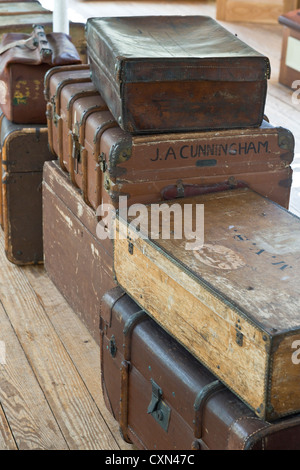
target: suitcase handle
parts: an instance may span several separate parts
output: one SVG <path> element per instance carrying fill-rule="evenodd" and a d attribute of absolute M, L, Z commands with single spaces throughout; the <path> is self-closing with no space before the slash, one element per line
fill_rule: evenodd
<path fill-rule="evenodd" d="M 34 29 L 32 34 L 26 39 L 21 39 L 10 43 L 5 45 L 0 48 L 0 55 L 9 50 L 15 47 L 22 47 L 20 46 L 26 47 L 31 50 L 36 50 L 38 47 L 43 62 L 51 64 L 52 62 L 52 58 L 53 52 L 50 46 L 45 33 L 44 27 L 40 25 L 34 25 Z"/>
<path fill-rule="evenodd" d="M 179 198 L 186 198 L 191 197 L 198 196 L 211 193 L 218 192 L 235 189 L 249 187 L 245 182 L 234 180 L 236 179 L 232 177 L 227 181 L 221 183 L 217 183 L 212 185 L 188 185 L 184 184 L 180 179 L 176 185 L 171 185 L 166 187 L 161 191 L 161 195 L 163 200 L 171 200 Z"/>
<path fill-rule="evenodd" d="M 33 34 L 34 38 L 34 42 L 39 50 L 43 62 L 50 64 L 52 63 L 52 59 L 53 53 L 52 49 L 47 39 L 44 28 L 42 25 L 35 25 L 34 28 Z"/>

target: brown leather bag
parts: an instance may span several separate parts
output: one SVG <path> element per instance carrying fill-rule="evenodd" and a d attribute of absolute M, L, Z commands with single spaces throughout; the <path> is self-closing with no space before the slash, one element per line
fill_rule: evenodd
<path fill-rule="evenodd" d="M 44 76 L 49 69 L 55 66 L 81 63 L 79 55 L 69 36 L 63 33 L 53 33 L 45 34 L 43 26 L 35 26 L 32 35 L 16 33 L 9 33 L 4 36 L 0 45 L 0 104 L 3 112 L 8 119 L 15 123 L 30 124 L 46 124 L 46 105 L 43 93 L 44 91 Z"/>
<path fill-rule="evenodd" d="M 101 304 L 100 338 L 101 350 L 101 379 L 103 394 L 107 408 L 119 423 L 123 438 L 128 442 L 143 450 L 239 450 L 300 450 L 300 415 L 296 414 L 270 423 L 259 418 L 236 396 L 172 337 L 141 309 L 119 286 L 105 294 Z"/>

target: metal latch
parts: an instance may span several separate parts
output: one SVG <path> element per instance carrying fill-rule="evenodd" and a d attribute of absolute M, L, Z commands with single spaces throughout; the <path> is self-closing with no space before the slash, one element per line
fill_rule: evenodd
<path fill-rule="evenodd" d="M 77 175 L 78 173 L 78 165 L 81 161 L 81 147 L 79 143 L 78 137 L 76 135 L 72 134 L 72 139 L 73 143 L 72 148 L 72 158 L 74 162 L 74 171 Z"/>
<path fill-rule="evenodd" d="M 99 155 L 98 159 L 99 165 L 102 172 L 105 173 L 107 169 L 107 167 L 106 156 L 104 152 L 103 152 Z"/>
<path fill-rule="evenodd" d="M 152 416 L 163 429 L 168 432 L 171 409 L 162 401 L 162 397 L 163 393 L 160 387 L 151 379 L 152 389 L 152 397 L 150 405 L 149 405 L 147 413 L 152 415 Z"/>
<path fill-rule="evenodd" d="M 58 122 L 60 118 L 56 111 L 56 98 L 55 96 L 51 98 L 52 111 L 52 115 L 53 123 L 55 126 L 56 127 L 58 126 Z"/>

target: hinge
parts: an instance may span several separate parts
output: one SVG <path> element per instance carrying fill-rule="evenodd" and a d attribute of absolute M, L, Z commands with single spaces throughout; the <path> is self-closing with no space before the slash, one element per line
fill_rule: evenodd
<path fill-rule="evenodd" d="M 131 243 L 131 239 L 129 239 L 128 242 L 128 251 L 130 255 L 133 255 L 134 250 L 134 246 L 132 242 Z"/>
<path fill-rule="evenodd" d="M 240 329 L 242 329 L 240 324 L 240 320 L 238 320 L 236 324 L 236 343 L 241 347 L 243 346 L 244 336 Z"/>

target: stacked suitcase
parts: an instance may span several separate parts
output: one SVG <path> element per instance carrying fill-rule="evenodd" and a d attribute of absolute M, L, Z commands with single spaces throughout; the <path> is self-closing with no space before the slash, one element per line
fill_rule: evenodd
<path fill-rule="evenodd" d="M 177 313 L 188 302 L 189 286 L 181 282 L 189 272 L 190 266 L 186 266 L 170 251 L 168 281 L 162 268 L 164 261 L 157 255 L 166 252 L 166 245 L 146 243 L 143 248 L 139 230 L 132 230 L 123 237 L 111 237 L 108 207 L 116 210 L 116 225 L 121 233 L 123 201 L 127 208 L 142 203 L 150 210 L 153 203 L 198 202 L 218 199 L 218 210 L 230 218 L 233 207 L 227 202 L 235 198 L 247 207 L 247 203 L 269 213 L 274 207 L 281 213 L 287 214 L 292 175 L 294 140 L 289 130 L 273 127 L 263 114 L 269 71 L 268 59 L 255 52 L 208 17 L 147 17 L 143 18 L 98 18 L 87 20 L 87 38 L 90 66 L 53 68 L 44 78 L 50 148 L 58 160 L 44 164 L 43 219 L 45 266 L 51 278 L 100 344 L 102 387 L 107 406 L 120 424 L 124 439 L 142 449 L 170 450 L 209 449 L 299 449 L 300 418 L 293 406 L 279 415 L 264 403 L 256 407 L 228 381 L 208 344 L 207 357 L 211 352 L 212 362 L 205 361 L 192 346 L 200 334 L 209 344 L 209 335 L 214 336 L 218 345 L 218 327 L 214 330 L 213 324 L 219 316 L 220 328 L 226 330 L 221 321 L 223 310 L 233 324 L 232 358 L 228 354 L 229 368 L 237 383 L 248 380 L 239 376 L 236 360 L 249 361 L 249 377 L 256 362 L 250 360 L 249 338 L 255 343 L 260 326 L 236 305 L 232 315 L 230 296 L 219 292 L 211 313 L 205 309 L 208 331 L 194 325 L 194 336 L 188 334 L 189 325 Z M 276 352 L 266 331 L 257 351 Z M 209 284 L 202 278 L 202 300 L 214 291 L 214 279 Z M 273 256 L 273 265 L 277 265 L 283 278 L 290 266 Z M 262 233 L 266 236 L 264 249 L 256 248 L 256 257 L 266 251 L 268 224 L 262 224 Z M 178 297 L 173 305 L 169 295 L 176 279 Z M 235 228 L 235 240 L 250 240 Z M 231 221 L 233 230 L 238 218 L 237 211 Z M 263 372 L 259 369 L 255 380 L 259 381 Z M 192 273 L 192 286 L 196 276 Z"/>
<path fill-rule="evenodd" d="M 0 80 L 1 88 L 0 95 L 1 119 L 0 123 L 1 169 L 1 225 L 3 229 L 5 238 L 5 249 L 8 260 L 17 265 L 39 264 L 43 262 L 42 205 L 42 188 L 43 166 L 45 162 L 54 158 L 48 146 L 48 133 L 46 115 L 46 104 L 44 98 L 44 75 L 53 66 L 59 64 L 76 64 L 81 63 L 80 57 L 69 36 L 62 33 L 51 33 L 45 34 L 45 28 L 40 25 L 35 25 L 30 34 L 11 31 L 7 31 L 2 38 L 0 46 Z M 16 9 L 18 5 L 12 3 L 7 7 Z M 30 2 L 28 8 L 30 13 Z"/>

